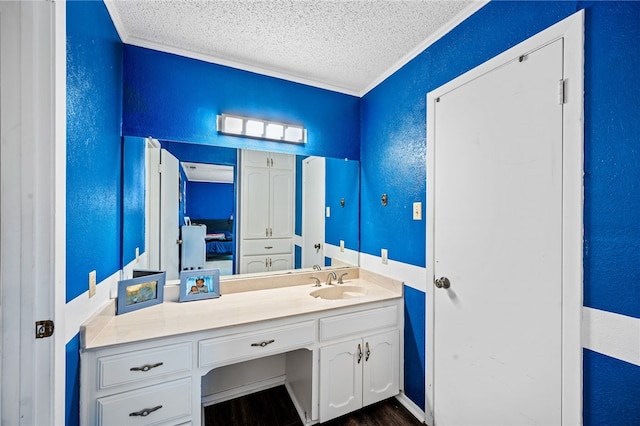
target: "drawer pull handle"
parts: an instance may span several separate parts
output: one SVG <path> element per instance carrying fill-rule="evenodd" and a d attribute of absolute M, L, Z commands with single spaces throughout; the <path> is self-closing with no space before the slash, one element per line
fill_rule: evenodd
<path fill-rule="evenodd" d="M 134 367 L 130 368 L 130 371 L 139 371 L 146 372 L 152 369 L 160 366 L 163 365 L 163 362 L 159 362 L 159 363 L 152 364 L 148 364 L 141 367 Z"/>
<path fill-rule="evenodd" d="M 128 415 L 131 417 L 138 416 L 145 417 L 163 407 L 162 405 L 159 405 L 152 408 L 146 408 L 142 410 L 137 412 L 133 412 Z"/>
<path fill-rule="evenodd" d="M 263 347 L 264 347 L 270 344 L 275 342 L 276 341 L 272 339 L 272 340 L 260 342 L 261 343 L 252 343 L 251 346 L 254 347 L 258 347 L 256 346 Z"/>

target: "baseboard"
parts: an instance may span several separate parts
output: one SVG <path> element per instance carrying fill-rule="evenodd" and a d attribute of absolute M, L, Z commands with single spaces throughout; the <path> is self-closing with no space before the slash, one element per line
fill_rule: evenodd
<path fill-rule="evenodd" d="M 233 399 L 278 386 L 285 384 L 285 376 L 283 375 L 262 381 L 216 393 L 201 397 L 201 406 L 204 407 Z"/>
<path fill-rule="evenodd" d="M 402 392 L 400 394 L 396 395 L 396 399 L 418 420 L 424 424 L 426 420 L 426 417 L 424 411 L 412 401 Z"/>

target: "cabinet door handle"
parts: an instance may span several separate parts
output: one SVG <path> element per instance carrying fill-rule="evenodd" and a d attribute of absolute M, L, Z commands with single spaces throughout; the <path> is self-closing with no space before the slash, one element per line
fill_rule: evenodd
<path fill-rule="evenodd" d="M 152 408 L 146 408 L 142 410 L 135 412 L 129 413 L 129 416 L 134 417 L 134 416 L 138 416 L 145 417 L 163 407 L 162 405 L 159 405 Z"/>
<path fill-rule="evenodd" d="M 272 339 L 268 341 L 265 341 L 257 343 L 252 343 L 251 346 L 254 347 L 264 347 L 270 344 L 275 342 L 276 341 Z"/>
<path fill-rule="evenodd" d="M 134 367 L 130 368 L 130 371 L 139 371 L 146 372 L 152 369 L 160 366 L 163 365 L 163 362 L 157 362 L 159 363 L 152 364 L 148 364 L 141 367 Z"/>
<path fill-rule="evenodd" d="M 362 350 L 361 348 L 361 344 L 358 344 L 358 359 L 357 363 L 359 364 L 360 363 L 363 356 Z"/>
<path fill-rule="evenodd" d="M 269 228 L 265 228 L 265 236 L 268 237 L 269 235 Z"/>
<path fill-rule="evenodd" d="M 371 353 L 369 346 L 369 344 L 370 343 L 366 342 L 366 352 L 365 361 L 368 361 L 369 358 Z"/>

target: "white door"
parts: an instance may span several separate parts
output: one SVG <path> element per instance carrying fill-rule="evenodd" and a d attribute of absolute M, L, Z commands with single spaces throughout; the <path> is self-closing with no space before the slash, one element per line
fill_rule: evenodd
<path fill-rule="evenodd" d="M 269 169 L 262 167 L 244 166 L 243 162 L 241 188 L 241 225 L 239 229 L 242 239 L 256 239 L 267 238 L 269 235 L 269 208 L 270 192 Z"/>
<path fill-rule="evenodd" d="M 365 337 L 364 339 L 363 388 L 363 407 L 396 395 L 399 393 L 399 373 L 400 369 L 399 354 L 399 334 L 396 330 L 388 332 Z"/>
<path fill-rule="evenodd" d="M 160 235 L 161 257 L 160 268 L 166 271 L 166 280 L 179 279 L 179 167 L 179 163 L 176 157 L 162 148 L 161 153 L 162 171 L 160 175 L 161 187 L 160 207 L 161 221 Z"/>
<path fill-rule="evenodd" d="M 320 421 L 323 422 L 362 408 L 362 373 L 363 351 L 361 339 L 357 339 L 320 348 Z"/>
<path fill-rule="evenodd" d="M 294 173 L 290 170 L 282 170 L 274 168 L 270 170 L 270 183 L 269 214 L 270 218 L 269 237 L 278 238 L 291 238 L 293 235 L 294 221 L 294 198 L 295 194 L 294 187 Z"/>
<path fill-rule="evenodd" d="M 303 161 L 302 216 L 302 237 L 303 243 L 301 264 L 302 268 L 308 268 L 314 265 L 324 265 L 325 221 L 325 159 L 321 157 L 308 157 Z"/>
<path fill-rule="evenodd" d="M 434 288 L 434 425 L 488 425 L 561 424 L 562 348 L 562 182 L 563 108 L 559 100 L 559 82 L 563 77 L 563 41 L 559 40 L 523 56 L 512 60 L 444 94 L 435 102 L 434 179 L 434 278 L 447 277 L 451 288 Z"/>
<path fill-rule="evenodd" d="M 41 425 L 65 423 L 65 345 L 70 338 L 65 327 L 65 170 L 65 98 L 63 89 L 64 72 L 60 73 L 60 63 L 64 71 L 65 41 L 64 23 L 57 18 L 64 15 L 64 3 L 38 1 L 30 2 L 4 1 L 0 4 L 0 162 L 0 357 L 0 425 Z M 55 330 L 51 337 L 36 339 L 35 334 L 40 328 L 35 326 L 35 320 L 55 320 Z"/>
<path fill-rule="evenodd" d="M 147 267 L 151 270 L 160 270 L 160 255 L 161 251 L 160 238 L 161 209 L 160 208 L 160 154 L 161 150 L 159 141 L 148 137 L 146 141 L 145 160 L 146 174 L 145 215 L 146 219 L 145 240 L 145 250 L 148 260 Z"/>

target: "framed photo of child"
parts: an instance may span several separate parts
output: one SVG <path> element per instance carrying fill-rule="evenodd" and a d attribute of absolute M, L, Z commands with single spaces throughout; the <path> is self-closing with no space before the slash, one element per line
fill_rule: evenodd
<path fill-rule="evenodd" d="M 219 281 L 220 269 L 201 269 L 199 270 L 185 270 L 180 272 L 180 289 L 179 302 L 216 298 L 220 297 Z"/>

